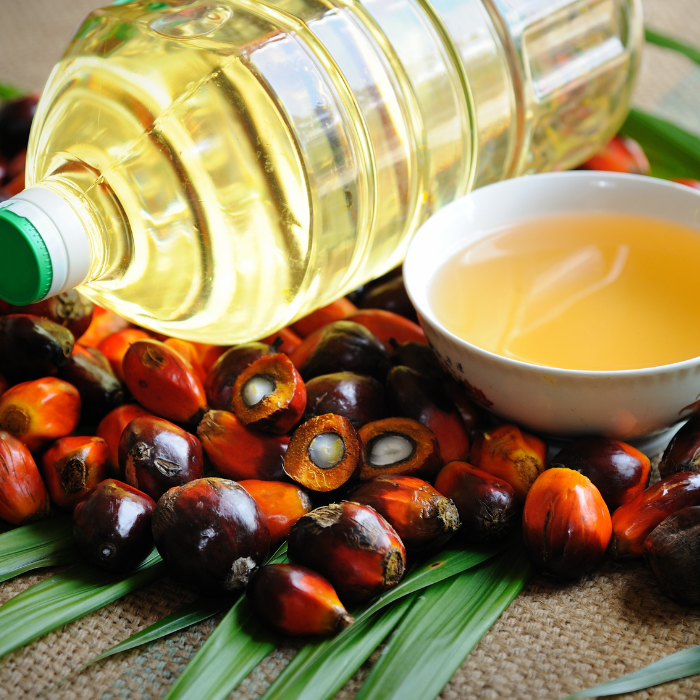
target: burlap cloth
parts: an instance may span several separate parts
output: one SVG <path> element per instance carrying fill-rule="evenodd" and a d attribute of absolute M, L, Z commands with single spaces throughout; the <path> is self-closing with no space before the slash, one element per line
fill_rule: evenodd
<path fill-rule="evenodd" d="M 573 585 L 561 585 L 537 577 L 513 603 L 459 669 L 440 695 L 446 700 L 517 698 L 536 700 L 554 699 L 625 674 L 674 652 L 700 644 L 700 611 L 678 607 L 660 593 L 653 575 L 642 563 L 618 564 L 608 561 L 594 574 Z M 34 699 L 97 654 L 169 614 L 194 597 L 188 591 L 164 579 L 52 633 L 0 661 L 0 698 Z M 114 700 L 118 698 L 149 699 L 161 698 L 214 628 L 215 618 L 145 647 L 113 657 L 71 677 L 45 694 L 49 698 Z M 39 91 L 77 23 L 88 11 L 102 4 L 99 0 L 0 0 L 0 79 Z M 636 95 L 636 105 L 673 120 L 700 134 L 700 70 L 686 59 L 654 47 L 647 47 Z M 700 0 L 643 0 L 649 26 L 700 45 Z M 293 643 L 274 652 L 230 696 L 239 700 L 252 700 L 258 697 L 294 654 Z M 700 697 L 700 676 L 623 697 L 690 699 Z M 0 604 L 49 574 L 23 574 L 0 587 Z M 345 700 L 353 698 L 373 659 L 336 696 Z"/>

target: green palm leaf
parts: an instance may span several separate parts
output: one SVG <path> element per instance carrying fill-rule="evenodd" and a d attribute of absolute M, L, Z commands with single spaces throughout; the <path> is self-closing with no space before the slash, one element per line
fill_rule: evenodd
<path fill-rule="evenodd" d="M 72 522 L 68 517 L 52 518 L 16 528 L 0 535 L 0 583 L 27 571 L 48 566 L 77 563 L 80 559 L 79 555 L 73 547 Z"/>
<path fill-rule="evenodd" d="M 395 631 L 378 661 L 373 667 L 355 700 L 425 700 L 436 697 L 469 653 L 522 589 L 531 576 L 531 568 L 521 544 L 517 550 L 511 550 L 480 566 L 432 586 L 422 593 Z"/>
<path fill-rule="evenodd" d="M 669 179 L 685 178 L 700 179 L 700 138 L 664 120 L 642 111 L 632 109 L 620 132 L 634 139 L 640 143 L 650 162 L 653 176 Z"/>
<path fill-rule="evenodd" d="M 700 673 L 700 645 L 671 655 L 648 666 L 614 680 L 579 692 L 569 696 L 564 700 L 576 700 L 580 698 L 585 698 L 606 696 L 637 691 Z"/>
<path fill-rule="evenodd" d="M 83 668 L 114 655 L 160 639 L 168 635 L 210 618 L 230 605 L 230 599 L 217 598 L 209 600 L 199 599 L 181 608 L 174 613 L 151 625 L 107 650 L 87 663 Z"/>
<path fill-rule="evenodd" d="M 648 43 L 654 44 L 662 47 L 671 49 L 686 56 L 700 65 L 700 50 L 666 35 L 660 33 L 647 28 L 645 31 L 645 38 Z"/>
<path fill-rule="evenodd" d="M 0 657 L 61 626 L 91 612 L 152 581 L 164 573 L 164 565 L 156 550 L 130 575 L 119 577 L 109 575 L 88 564 L 79 565 L 63 573 L 52 576 L 17 595 L 0 607 Z"/>

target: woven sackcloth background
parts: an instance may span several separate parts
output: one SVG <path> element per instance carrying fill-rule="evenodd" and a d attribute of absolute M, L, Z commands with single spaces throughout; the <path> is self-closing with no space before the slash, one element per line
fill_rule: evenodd
<path fill-rule="evenodd" d="M 620 565 L 609 561 L 593 574 L 575 584 L 562 585 L 537 577 L 508 609 L 454 675 L 440 696 L 445 700 L 493 700 L 500 698 L 551 700 L 629 672 L 669 654 L 700 643 L 700 611 L 678 607 L 662 595 L 651 572 L 641 563 Z M 114 657 L 78 673 L 72 673 L 95 655 L 176 610 L 194 595 L 166 579 L 125 597 L 44 637 L 0 661 L 0 697 L 9 700 L 44 698 L 73 700 L 160 699 L 214 628 L 217 618 L 137 650 Z M 87 12 L 103 3 L 98 0 L 0 0 L 0 80 L 39 91 L 78 22 Z M 700 134 L 700 69 L 686 59 L 654 47 L 647 47 L 636 93 L 636 104 Z M 648 26 L 700 45 L 700 0 L 643 0 Z M 272 653 L 230 697 L 239 700 L 255 700 L 295 653 L 293 643 Z M 700 697 L 700 676 L 624 697 L 687 700 Z M 0 604 L 50 574 L 22 575 L 0 586 Z M 372 660 L 336 696 L 345 700 L 353 698 Z"/>

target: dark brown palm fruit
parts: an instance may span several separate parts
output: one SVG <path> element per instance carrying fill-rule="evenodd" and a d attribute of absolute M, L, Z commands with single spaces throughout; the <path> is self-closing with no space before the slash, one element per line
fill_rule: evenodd
<path fill-rule="evenodd" d="M 98 437 L 86 436 L 69 436 L 58 440 L 43 454 L 41 462 L 41 471 L 52 502 L 61 509 L 71 511 L 78 503 L 86 498 L 90 491 L 109 476 L 109 449 L 105 441 Z"/>
<path fill-rule="evenodd" d="M 372 377 L 351 372 L 338 372 L 331 374 L 318 376 L 306 383 L 307 400 L 306 407 L 302 420 L 307 421 L 314 417 L 329 413 L 340 415 L 348 419 L 356 429 L 367 423 L 381 419 L 386 415 L 384 404 L 384 386 Z"/>
<path fill-rule="evenodd" d="M 149 415 L 135 417 L 123 430 L 119 444 L 119 468 L 125 482 L 142 491 L 157 501 L 168 489 L 179 486 L 202 477 L 204 468 L 202 446 L 197 437 L 169 421 Z"/>
<path fill-rule="evenodd" d="M 402 274 L 379 285 L 373 287 L 363 294 L 358 304 L 359 308 L 366 309 L 380 309 L 392 312 L 405 317 L 416 323 L 418 322 L 417 313 L 406 291 Z"/>
<path fill-rule="evenodd" d="M 633 447 L 621 441 L 603 437 L 591 437 L 574 441 L 565 447 L 553 458 L 550 466 L 573 469 L 587 476 L 599 490 L 611 513 L 620 506 L 632 500 L 648 486 L 650 471 L 650 461 L 645 455 Z"/>
<path fill-rule="evenodd" d="M 291 361 L 286 355 L 279 353 L 260 358 L 247 367 L 238 377 L 234 383 L 232 405 L 235 414 L 243 424 L 251 428 L 274 434 L 285 434 L 301 419 L 306 406 L 307 396 L 304 382 Z"/>
<path fill-rule="evenodd" d="M 110 411 L 124 403 L 125 397 L 124 387 L 114 374 L 108 361 L 95 348 L 85 348 L 76 342 L 71 357 L 67 365 L 60 370 L 59 376 L 67 381 L 77 388 L 80 394 L 84 417 L 91 421 L 93 425 Z"/>
<path fill-rule="evenodd" d="M 139 340 L 146 340 L 151 337 L 148 333 L 140 329 L 134 328 L 127 328 L 110 334 L 100 341 L 97 348 L 108 361 L 114 374 L 122 381 L 124 381 L 123 364 L 123 359 L 130 346 Z"/>
<path fill-rule="evenodd" d="M 679 472 L 666 477 L 648 488 L 631 501 L 618 508 L 612 515 L 612 538 L 610 544 L 611 554 L 617 559 L 625 559 L 643 556 L 644 542 L 649 533 L 661 523 L 665 518 L 678 511 L 688 507 L 700 505 L 700 474 L 691 472 Z"/>
<path fill-rule="evenodd" d="M 120 439 L 124 429 L 136 416 L 152 415 L 137 404 L 124 404 L 110 411 L 100 422 L 97 427 L 96 435 L 106 441 L 109 448 L 110 458 L 110 463 L 113 474 L 121 476 L 122 481 L 124 477 L 120 473 L 118 452 Z"/>
<path fill-rule="evenodd" d="M 260 567 L 253 575 L 246 590 L 247 597 L 258 616 L 269 626 L 280 634 L 292 636 L 321 635 L 336 634 L 354 622 L 341 603 L 336 592 L 328 581 L 317 573 L 306 567 L 287 564 L 272 564 Z"/>
<path fill-rule="evenodd" d="M 44 318 L 65 327 L 70 330 L 76 340 L 87 330 L 92 319 L 94 308 L 93 303 L 78 293 L 75 288 L 35 303 L 23 306 L 9 305 L 2 312 L 6 314 L 28 314 Z"/>
<path fill-rule="evenodd" d="M 371 376 L 380 381 L 384 381 L 390 366 L 389 354 L 379 339 L 363 325 L 354 322 L 341 320 L 330 324 L 324 327 L 314 348 L 301 367 L 301 375 L 307 381 L 315 377 L 342 371 L 347 371 Z"/>
<path fill-rule="evenodd" d="M 7 431 L 24 443 L 30 451 L 35 452 L 53 440 L 67 436 L 75 430 L 80 420 L 81 404 L 79 392 L 74 386 L 60 379 L 49 377 L 18 384 L 6 390 L 0 397 L 0 429 Z"/>
<path fill-rule="evenodd" d="M 151 528 L 151 519 L 156 506 L 155 501 L 143 492 L 114 479 L 106 479 L 96 486 L 87 498 L 76 505 L 73 514 L 73 534 L 77 549 L 84 558 L 105 570 L 116 573 L 126 572 L 138 566 L 152 551 L 154 544 Z"/>
<path fill-rule="evenodd" d="M 264 561 L 269 551 L 270 537 L 265 517 L 253 498 L 236 482 L 218 478 L 206 478 L 195 480 L 176 488 L 171 489 L 159 499 L 153 516 L 152 527 L 156 546 L 170 573 L 195 589 L 205 592 L 228 592 L 244 588 L 255 571 Z"/>
<path fill-rule="evenodd" d="M 222 354 L 211 367 L 207 373 L 204 385 L 208 406 L 213 409 L 232 411 L 233 387 L 235 381 L 242 371 L 255 361 L 265 356 L 276 353 L 275 349 L 265 343 L 251 342 L 232 347 Z"/>
<path fill-rule="evenodd" d="M 468 431 L 454 405 L 444 391 L 441 384 L 433 381 L 408 367 L 398 366 L 391 369 L 387 376 L 386 391 L 388 413 L 413 419 L 431 429 L 439 442 L 442 459 L 446 462 L 468 458 L 470 446 Z"/>
<path fill-rule="evenodd" d="M 700 413 L 693 416 L 679 429 L 666 447 L 659 465 L 659 471 L 662 478 L 681 471 L 700 472 Z"/>
<path fill-rule="evenodd" d="M 436 356 L 431 348 L 425 343 L 413 341 L 407 342 L 400 344 L 394 340 L 394 350 L 391 356 L 392 366 L 404 366 L 412 369 L 431 380 L 437 382 L 444 382 L 446 375 L 442 369 Z"/>
<path fill-rule="evenodd" d="M 447 375 L 443 381 L 443 385 L 445 392 L 458 412 L 466 429 L 470 434 L 478 428 L 482 422 L 481 412 L 477 406 L 470 398 L 464 386 Z"/>
<path fill-rule="evenodd" d="M 22 525 L 47 516 L 50 508 L 49 496 L 32 455 L 24 444 L 4 430 L 0 430 L 0 518 L 14 525 Z"/>
<path fill-rule="evenodd" d="M 418 550 L 446 541 L 460 526 L 460 517 L 457 508 L 452 500 L 439 492 L 424 480 L 408 476 L 394 475 L 382 475 L 365 482 L 352 491 L 347 496 L 349 500 L 372 507 L 390 523 L 408 549 Z"/>
<path fill-rule="evenodd" d="M 453 461 L 444 466 L 436 478 L 435 487 L 438 492 L 452 499 L 457 507 L 462 524 L 460 535 L 470 543 L 489 543 L 504 540 L 512 533 L 519 520 L 520 512 L 513 489 L 507 482 L 461 461 Z"/>
<path fill-rule="evenodd" d="M 691 605 L 700 605 L 700 506 L 693 506 L 681 510 L 667 517 L 646 538 L 644 544 L 644 557 L 654 572 L 661 587 L 670 598 L 682 604 Z"/>
<path fill-rule="evenodd" d="M 333 586 L 344 603 L 364 601 L 398 584 L 404 574 L 406 557 L 404 545 L 390 524 L 372 508 L 356 503 L 346 501 L 318 508 L 299 519 L 292 528 L 288 541 L 288 555 L 292 563 L 307 566 L 325 576 Z"/>
<path fill-rule="evenodd" d="M 353 483 L 359 475 L 362 462 L 362 447 L 356 430 L 346 418 L 333 414 L 327 414 L 310 419 L 296 429 L 291 438 L 284 461 L 284 470 L 288 476 L 305 488 L 314 491 L 327 493 Z"/>
<path fill-rule="evenodd" d="M 38 100 L 38 95 L 30 95 L 7 102 L 0 109 L 0 152 L 10 158 L 22 150 L 27 148 L 30 130 L 35 113 Z"/>
<path fill-rule="evenodd" d="M 227 411 L 208 411 L 197 427 L 197 432 L 207 456 L 215 468 L 222 476 L 238 481 L 242 479 L 252 479 L 278 481 L 286 478 L 283 466 L 284 458 L 289 442 L 289 437 L 285 435 L 274 435 L 263 433 L 247 428 L 234 414 Z"/>
<path fill-rule="evenodd" d="M 275 546 L 290 534 L 291 528 L 298 519 L 312 510 L 312 503 L 308 494 L 297 485 L 284 482 L 249 479 L 238 482 L 254 499 L 265 515 L 270 533 L 271 546 Z"/>
<path fill-rule="evenodd" d="M 0 367 L 5 374 L 16 381 L 20 381 L 57 375 L 60 369 L 66 366 L 70 359 L 74 344 L 74 338 L 71 332 L 62 326 L 46 319 L 26 314 L 11 314 L 0 318 Z"/>
<path fill-rule="evenodd" d="M 443 464 L 437 438 L 431 430 L 417 421 L 407 418 L 398 417 L 379 420 L 362 426 L 358 433 L 363 446 L 364 455 L 360 478 L 364 481 L 382 474 L 403 475 L 433 479 Z"/>
<path fill-rule="evenodd" d="M 150 339 L 137 341 L 129 347 L 124 357 L 122 366 L 127 387 L 136 400 L 152 413 L 169 420 L 184 423 L 197 424 L 206 411 L 206 398 L 202 384 L 192 371 L 184 358 L 177 352 L 160 341 Z"/>
<path fill-rule="evenodd" d="M 547 448 L 544 442 L 535 436 L 522 432 L 517 426 L 506 424 L 496 426 L 493 430 L 483 430 L 478 433 L 473 443 L 469 462 L 479 469 L 506 481 L 513 487 L 517 499 L 523 503 L 531 486 L 545 469 L 547 453 Z"/>

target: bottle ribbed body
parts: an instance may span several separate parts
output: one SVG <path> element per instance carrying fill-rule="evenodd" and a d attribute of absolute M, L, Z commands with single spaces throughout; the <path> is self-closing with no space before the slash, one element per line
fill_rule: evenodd
<path fill-rule="evenodd" d="M 641 17 L 636 0 L 220 0 L 214 4 L 171 0 L 167 2 L 135 2 L 94 12 L 80 27 L 42 96 L 30 142 L 28 181 L 55 190 L 67 200 L 85 223 L 92 251 L 91 271 L 81 289 L 92 299 L 160 332 L 207 342 L 230 343 L 263 336 L 400 263 L 413 230 L 434 211 L 473 188 L 519 174 L 575 166 L 612 134 L 626 113 L 641 35 Z"/>

